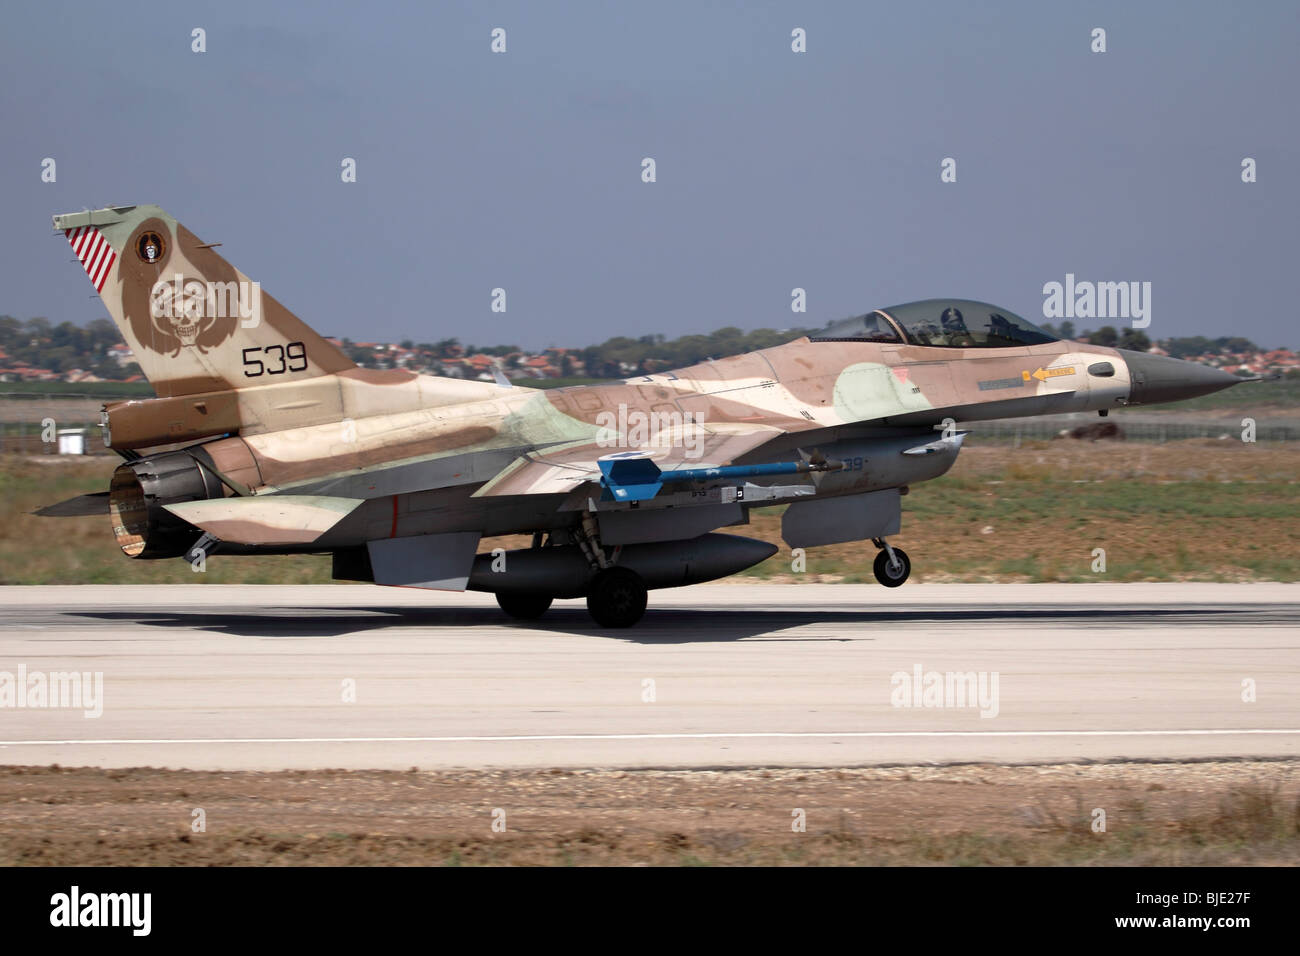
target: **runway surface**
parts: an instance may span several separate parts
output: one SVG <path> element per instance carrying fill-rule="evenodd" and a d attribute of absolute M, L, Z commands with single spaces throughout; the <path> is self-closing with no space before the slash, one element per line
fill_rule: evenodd
<path fill-rule="evenodd" d="M 1300 584 L 1032 585 L 712 585 L 651 593 L 651 610 L 637 628 L 612 631 L 595 627 L 581 602 L 560 602 L 536 624 L 509 622 L 490 596 L 356 586 L 0 587 L 0 764 L 217 769 L 512 767 L 629 767 L 819 766 L 978 761 L 1022 762 L 1300 755 Z M 35 708 L 36 696 L 4 697 L 5 674 L 102 673 L 102 716 L 87 717 L 81 708 Z M 929 673 L 983 675 L 984 701 L 935 698 L 901 699 L 903 686 L 925 688 Z"/>

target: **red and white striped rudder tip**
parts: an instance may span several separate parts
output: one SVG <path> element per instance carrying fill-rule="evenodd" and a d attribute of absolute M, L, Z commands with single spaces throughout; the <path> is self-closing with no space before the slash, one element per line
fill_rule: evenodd
<path fill-rule="evenodd" d="M 78 228 L 65 230 L 65 235 L 95 288 L 97 292 L 101 292 L 111 269 L 117 257 L 117 253 L 109 244 L 98 230 L 92 226 L 83 226 Z"/>

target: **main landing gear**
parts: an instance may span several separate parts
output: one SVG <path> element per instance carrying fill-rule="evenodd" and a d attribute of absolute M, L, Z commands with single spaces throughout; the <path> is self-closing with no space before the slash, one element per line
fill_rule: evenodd
<path fill-rule="evenodd" d="M 590 585 L 587 597 L 588 611 L 596 623 L 603 627 L 624 628 L 632 626 L 640 620 L 646 610 L 648 591 L 640 576 L 626 568 L 610 567 L 597 574 Z M 551 607 L 553 597 L 544 594 L 497 592 L 496 599 L 502 610 L 511 617 L 520 620 L 537 620 Z"/>
<path fill-rule="evenodd" d="M 609 628 L 627 628 L 638 622 L 646 611 L 648 590 L 642 578 L 632 570 L 614 564 L 600 540 L 597 522 L 592 512 L 584 512 L 576 542 L 587 557 L 591 568 L 595 573 L 588 586 L 586 600 L 589 614 L 598 625 Z"/>
<path fill-rule="evenodd" d="M 899 587 L 910 577 L 911 567 L 910 559 L 903 549 L 891 546 L 883 538 L 874 538 L 873 543 L 881 550 L 874 561 L 873 570 L 878 582 L 887 587 Z"/>
<path fill-rule="evenodd" d="M 587 609 L 596 624 L 608 628 L 625 628 L 636 624 L 643 616 L 647 606 L 648 588 L 640 575 L 628 568 L 611 563 L 610 557 L 600 544 L 594 520 L 588 515 L 582 527 L 570 533 L 588 561 L 592 576 L 586 588 Z M 498 592 L 495 598 L 506 615 L 519 620 L 537 620 L 551 607 L 553 595 L 542 592 Z M 533 548 L 544 546 L 539 532 L 534 537 Z"/>
<path fill-rule="evenodd" d="M 603 627 L 616 628 L 630 627 L 639 621 L 646 611 L 648 590 L 639 575 L 628 569 L 615 566 L 604 569 L 592 580 L 587 597 L 588 611 L 597 624 Z"/>

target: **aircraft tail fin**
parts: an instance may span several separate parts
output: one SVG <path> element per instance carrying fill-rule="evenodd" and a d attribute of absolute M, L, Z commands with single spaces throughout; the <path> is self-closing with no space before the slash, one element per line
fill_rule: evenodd
<path fill-rule="evenodd" d="M 64 234 L 142 370 L 161 398 L 300 380 L 355 368 L 355 364 L 215 251 L 156 205 L 120 206 L 53 216 L 54 228 Z"/>

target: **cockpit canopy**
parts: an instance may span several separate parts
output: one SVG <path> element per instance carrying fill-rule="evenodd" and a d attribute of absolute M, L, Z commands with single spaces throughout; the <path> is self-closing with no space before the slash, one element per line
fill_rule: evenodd
<path fill-rule="evenodd" d="M 900 329 L 908 344 L 933 347 L 958 348 L 1001 348 L 1051 343 L 1058 339 L 1012 312 L 990 304 L 967 300 L 940 300 L 936 299 L 898 305 L 833 323 L 820 332 L 810 336 L 811 341 L 853 341 L 901 344 Z"/>

